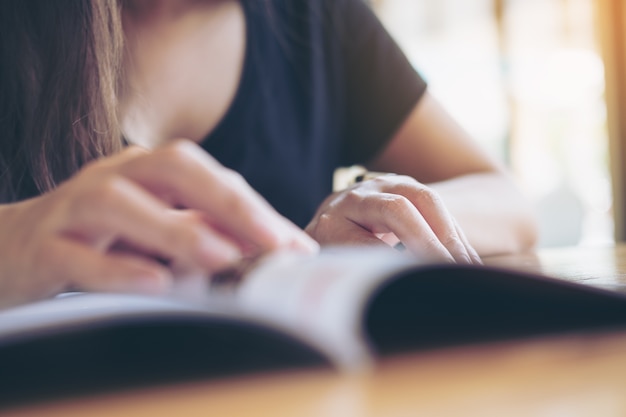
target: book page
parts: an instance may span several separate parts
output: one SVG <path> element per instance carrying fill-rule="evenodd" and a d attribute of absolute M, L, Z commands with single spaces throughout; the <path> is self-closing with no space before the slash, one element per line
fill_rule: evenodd
<path fill-rule="evenodd" d="M 205 276 L 191 274 L 179 277 L 170 293 L 160 297 L 124 294 L 86 293 L 68 294 L 0 311 L 0 340 L 31 335 L 42 331 L 48 334 L 68 328 L 86 328 L 92 324 L 133 320 L 158 323 L 167 318 L 211 320 L 229 320 L 233 322 L 246 322 L 260 327 L 285 333 L 310 346 L 344 369 L 361 369 L 371 360 L 371 352 L 362 331 L 361 321 L 365 303 L 377 285 L 394 273 L 415 264 L 415 260 L 388 249 L 357 249 L 337 248 L 324 250 L 318 255 L 306 255 L 295 252 L 282 252 L 266 256 L 255 264 L 236 285 L 217 285 Z"/>
<path fill-rule="evenodd" d="M 361 323 L 365 305 L 375 288 L 390 276 L 415 264 L 415 260 L 387 249 L 365 249 L 335 248 L 323 250 L 319 255 L 313 256 L 289 252 L 275 254 L 261 262 L 247 274 L 233 295 L 239 307 L 247 313 L 260 316 L 269 321 L 279 324 L 300 335 L 311 343 L 325 348 L 342 368 L 362 368 L 371 358 L 371 352 L 363 333 Z"/>
<path fill-rule="evenodd" d="M 66 293 L 53 298 L 23 305 L 0 311 L 0 336 L 22 333 L 24 334 L 44 330 L 48 331 L 55 327 L 65 327 L 114 318 L 127 318 L 135 316 L 150 315 L 156 312 L 171 314 L 183 314 L 197 312 L 215 314 L 219 313 L 216 309 L 203 307 L 201 311 L 194 305 L 180 302 L 169 297 L 154 297 L 126 294 L 96 293 L 80 293 Z"/>

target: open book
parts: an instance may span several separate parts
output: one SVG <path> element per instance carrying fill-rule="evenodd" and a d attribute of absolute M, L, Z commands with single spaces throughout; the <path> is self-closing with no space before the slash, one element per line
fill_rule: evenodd
<path fill-rule="evenodd" d="M 566 332 L 588 331 L 626 326 L 626 294 L 506 269 L 475 266 L 424 264 L 388 250 L 336 248 L 314 256 L 285 252 L 261 259 L 241 277 L 222 275 L 211 278 L 191 277 L 180 280 L 166 298 L 116 294 L 69 294 L 0 312 L 0 405 L 60 395 L 184 379 L 213 377 L 266 370 L 310 366 L 328 366 L 347 371 L 366 369 L 381 356 L 423 349 Z"/>

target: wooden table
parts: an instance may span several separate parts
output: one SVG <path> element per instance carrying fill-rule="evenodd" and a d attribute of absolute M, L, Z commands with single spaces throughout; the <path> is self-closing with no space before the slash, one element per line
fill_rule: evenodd
<path fill-rule="evenodd" d="M 533 253 L 493 257 L 486 259 L 485 263 L 489 265 L 510 267 L 527 271 L 543 273 L 547 275 L 597 286 L 615 289 L 626 292 L 626 243 L 613 247 L 579 247 L 546 249 Z"/>
<path fill-rule="evenodd" d="M 346 374 L 325 370 L 314 370 L 236 378 L 140 390 L 58 402 L 12 410 L 0 414 L 10 416 L 208 416 L 358 416 L 565 416 L 626 417 L 626 331 L 608 334 L 583 334 L 433 351 L 399 357 L 383 361 L 374 370 L 358 374 Z M 544 272 L 552 275 L 602 286 L 619 287 L 626 286 L 626 247 L 612 248 L 577 248 L 540 251 L 536 254 L 496 257 L 486 260 L 487 264 Z"/>

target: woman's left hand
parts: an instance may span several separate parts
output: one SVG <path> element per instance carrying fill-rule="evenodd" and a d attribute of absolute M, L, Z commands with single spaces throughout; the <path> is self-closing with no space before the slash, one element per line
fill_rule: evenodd
<path fill-rule="evenodd" d="M 425 185 L 408 176 L 400 175 L 383 175 L 354 185 L 345 190 L 334 193 L 325 200 L 305 230 L 322 245 L 345 244 L 388 245 L 393 246 L 400 242 L 416 257 L 430 261 L 470 264 L 481 264 L 480 258 L 436 192 Z"/>

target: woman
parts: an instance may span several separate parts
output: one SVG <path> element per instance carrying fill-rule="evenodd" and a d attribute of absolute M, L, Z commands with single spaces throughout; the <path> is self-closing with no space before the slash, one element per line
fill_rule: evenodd
<path fill-rule="evenodd" d="M 436 261 L 476 263 L 481 255 L 522 250 L 534 244 L 533 220 L 507 175 L 476 146 L 437 103 L 369 9 L 359 0 L 58 0 L 6 0 L 0 6 L 0 131 L 4 136 L 0 148 L 1 195 L 4 203 L 0 208 L 0 302 L 7 305 L 52 295 L 70 286 L 87 290 L 160 292 L 173 281 L 173 264 L 211 272 L 225 267 L 242 257 L 283 247 L 314 251 L 319 244 L 402 244 L 414 255 Z M 361 163 L 373 170 L 401 174 L 377 177 L 331 195 L 331 176 L 337 166 Z"/>

